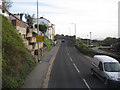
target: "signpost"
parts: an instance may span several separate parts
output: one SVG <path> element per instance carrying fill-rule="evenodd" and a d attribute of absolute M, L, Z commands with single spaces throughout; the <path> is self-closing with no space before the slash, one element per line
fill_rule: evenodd
<path fill-rule="evenodd" d="M 36 42 L 43 42 L 44 40 L 44 36 L 37 36 L 36 38 Z"/>

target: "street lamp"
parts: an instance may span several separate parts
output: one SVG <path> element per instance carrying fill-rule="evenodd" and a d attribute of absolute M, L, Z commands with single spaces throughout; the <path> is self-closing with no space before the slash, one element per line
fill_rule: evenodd
<path fill-rule="evenodd" d="M 71 28 L 69 28 L 69 33 L 71 37 Z"/>
<path fill-rule="evenodd" d="M 91 36 L 92 32 L 90 32 L 90 47 L 91 45 Z"/>
<path fill-rule="evenodd" d="M 87 45 L 89 45 L 88 39 L 89 41 L 88 34 L 87 37 Z"/>
<path fill-rule="evenodd" d="M 75 30 L 75 40 L 76 38 L 76 24 L 75 23 L 71 23 L 74 24 Z"/>
<path fill-rule="evenodd" d="M 39 37 L 39 30 L 38 17 L 38 0 L 37 1 L 37 31 Z M 39 41 L 38 43 L 38 63 L 40 60 L 40 54 L 39 45 Z"/>

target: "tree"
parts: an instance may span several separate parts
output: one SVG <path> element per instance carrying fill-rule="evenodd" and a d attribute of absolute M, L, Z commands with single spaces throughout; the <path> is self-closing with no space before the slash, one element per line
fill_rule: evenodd
<path fill-rule="evenodd" d="M 48 27 L 47 28 L 46 24 L 39 24 L 39 29 L 43 34 L 44 32 L 44 36 L 46 31 L 47 31 Z M 37 24 L 35 24 L 35 28 L 37 28 Z"/>
<path fill-rule="evenodd" d="M 64 34 L 60 35 L 63 36 L 64 36 Z"/>
<path fill-rule="evenodd" d="M 34 19 L 35 15 L 33 13 L 32 17 L 30 14 L 25 14 L 25 18 L 27 22 L 28 26 L 28 28 L 33 28 Z"/>
<path fill-rule="evenodd" d="M 111 45 L 116 43 L 117 41 L 117 39 L 116 38 L 108 37 L 104 40 L 103 39 L 103 44 L 106 45 Z"/>
<path fill-rule="evenodd" d="M 3 0 L 5 9 L 9 11 L 9 10 L 12 6 L 12 3 L 14 3 L 10 0 Z"/>
<path fill-rule="evenodd" d="M 54 36 L 54 41 L 55 41 L 59 38 L 57 36 Z"/>

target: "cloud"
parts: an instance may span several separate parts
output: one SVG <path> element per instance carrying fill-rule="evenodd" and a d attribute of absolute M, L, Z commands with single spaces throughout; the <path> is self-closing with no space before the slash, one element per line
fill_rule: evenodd
<path fill-rule="evenodd" d="M 56 28 L 56 33 L 60 33 L 69 34 L 70 32 L 70 27 L 71 29 L 71 33 L 74 34 L 74 29 L 73 24 L 71 27 L 71 23 L 76 23 L 77 25 L 77 31 L 78 36 L 85 37 L 91 31 L 93 32 L 94 38 L 101 38 L 107 36 L 116 36 L 117 38 L 117 34 L 116 34 L 118 30 L 117 26 L 118 18 L 118 5 L 117 5 L 119 0 L 38 0 L 39 1 L 39 16 L 41 16 L 45 15 L 44 17 L 48 19 L 53 23 L 55 24 Z M 32 14 L 36 14 L 37 9 L 36 6 L 36 0 L 12 0 L 13 2 L 13 7 L 11 8 L 11 12 L 17 13 L 18 12 L 23 12 Z M 99 34 L 99 33 L 103 33 L 104 34 Z M 112 31 L 114 33 L 111 33 Z M 111 32 L 109 32 L 110 30 Z"/>

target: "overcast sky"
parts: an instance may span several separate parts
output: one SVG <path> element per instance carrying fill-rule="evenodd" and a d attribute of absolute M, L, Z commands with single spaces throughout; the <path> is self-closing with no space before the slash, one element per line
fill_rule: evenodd
<path fill-rule="evenodd" d="M 89 38 L 90 34 L 91 31 L 92 33 L 92 39 L 103 39 L 110 36 L 113 37 L 118 37 L 118 1 L 120 0 L 38 0 L 39 1 L 39 17 L 43 16 L 45 18 L 51 21 L 55 26 L 56 34 L 64 34 L 73 35 L 75 34 L 74 23 L 75 25 L 76 23 L 76 29 L 77 37 L 85 38 Z M 36 5 L 36 0 L 12 0 L 13 4 L 11 10 L 10 8 L 10 12 L 15 13 L 25 13 L 36 14 L 37 10 Z"/>

